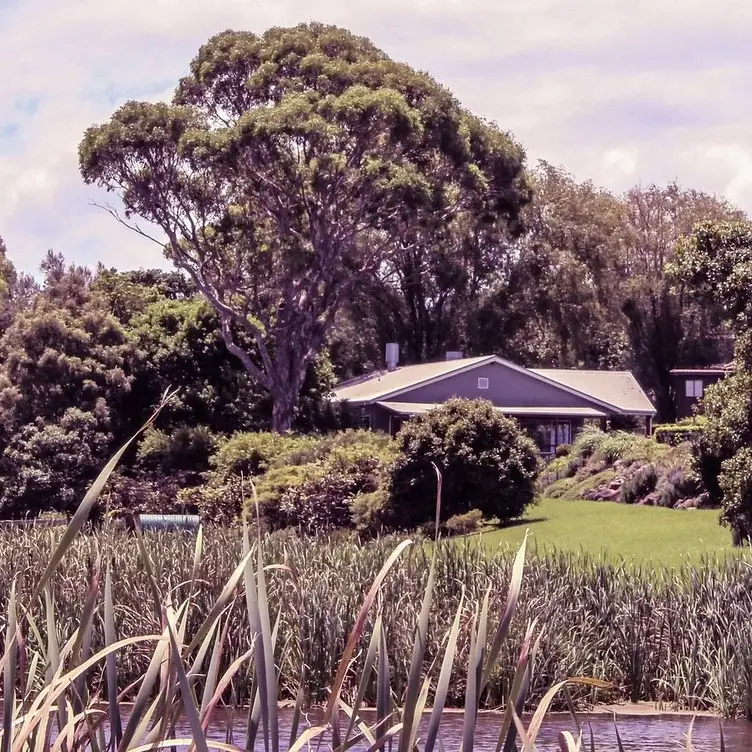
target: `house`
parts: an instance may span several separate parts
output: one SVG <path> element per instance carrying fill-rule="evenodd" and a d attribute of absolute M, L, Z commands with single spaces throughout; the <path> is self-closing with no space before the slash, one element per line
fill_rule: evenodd
<path fill-rule="evenodd" d="M 677 419 L 690 418 L 694 413 L 694 408 L 699 399 L 703 396 L 707 387 L 717 382 L 732 372 L 733 364 L 724 364 L 716 366 L 701 368 L 679 368 L 671 370 L 672 384 L 675 396 Z"/>
<path fill-rule="evenodd" d="M 569 443 L 586 421 L 597 421 L 605 428 L 609 421 L 635 417 L 643 422 L 647 433 L 651 432 L 655 408 L 630 371 L 528 369 L 494 355 L 466 358 L 459 353 L 448 353 L 445 361 L 398 367 L 396 345 L 387 347 L 387 366 L 385 370 L 339 384 L 334 390 L 333 399 L 345 404 L 357 423 L 365 427 L 395 434 L 405 420 L 430 410 L 452 397 L 488 399 L 505 415 L 516 417 L 533 436 L 544 454 L 553 453 L 557 445 Z"/>

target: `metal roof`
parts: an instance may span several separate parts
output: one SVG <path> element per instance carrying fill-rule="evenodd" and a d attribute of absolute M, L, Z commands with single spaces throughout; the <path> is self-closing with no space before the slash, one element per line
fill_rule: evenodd
<path fill-rule="evenodd" d="M 580 370 L 552 369 L 528 369 L 533 372 L 599 401 L 615 406 L 621 411 L 632 414 L 653 415 L 656 411 L 646 394 L 630 371 Z"/>
<path fill-rule="evenodd" d="M 440 380 L 485 364 L 494 363 L 528 375 L 534 379 L 559 387 L 570 393 L 593 402 L 595 410 L 636 415 L 652 416 L 657 412 L 631 372 L 622 371 L 540 369 L 528 369 L 495 356 L 483 356 L 400 367 L 393 371 L 382 371 L 345 382 L 335 387 L 333 393 L 334 399 L 359 404 L 367 404 L 384 400 L 395 402 L 395 398 L 403 395 L 407 397 L 413 388 Z"/>
<path fill-rule="evenodd" d="M 607 417 L 607 413 L 589 407 L 510 407 L 496 406 L 495 409 L 506 415 L 524 417 L 568 417 L 601 418 Z M 422 414 L 441 406 L 441 403 L 416 403 L 385 401 L 379 401 L 377 405 L 399 415 L 411 415 Z"/>
<path fill-rule="evenodd" d="M 491 362 L 495 356 L 481 356 L 483 357 L 468 358 L 400 367 L 393 371 L 380 371 L 363 378 L 345 382 L 334 388 L 334 397 L 339 400 L 347 400 L 351 402 L 372 402 L 402 389 L 414 387 L 429 381 L 468 369 L 484 362 Z"/>

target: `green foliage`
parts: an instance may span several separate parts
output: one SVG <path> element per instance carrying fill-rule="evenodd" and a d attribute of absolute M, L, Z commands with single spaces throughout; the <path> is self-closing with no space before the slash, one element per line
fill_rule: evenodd
<path fill-rule="evenodd" d="M 567 457 L 571 454 L 572 450 L 572 444 L 561 444 L 556 447 L 555 454 L 556 458 Z"/>
<path fill-rule="evenodd" d="M 254 483 L 262 515 L 267 526 L 272 529 L 294 526 L 308 533 L 355 525 L 366 531 L 377 523 L 365 513 L 353 520 L 349 509 L 360 494 L 369 495 L 380 489 L 395 451 L 393 442 L 388 436 L 362 430 L 348 430 L 322 436 L 281 435 L 274 433 L 239 433 L 221 442 L 210 462 L 212 469 L 205 475 L 206 485 L 183 494 L 182 498 L 203 509 L 213 509 L 212 518 L 234 519 L 239 516 L 244 504 L 247 515 L 255 516 L 250 481 Z M 245 487 L 241 488 L 241 479 L 245 477 Z"/>
<path fill-rule="evenodd" d="M 23 425 L 12 437 L 4 449 L 0 463 L 3 475 L 0 515 L 7 517 L 35 516 L 46 509 L 69 513 L 77 506 L 83 492 L 96 476 L 112 445 L 112 434 L 95 413 L 68 407 L 56 421 L 47 423 L 42 419 Z"/>
<path fill-rule="evenodd" d="M 202 46 L 170 103 L 128 102 L 105 123 L 88 129 L 78 151 L 84 180 L 120 194 L 128 213 L 161 226 L 169 238 L 167 253 L 179 268 L 186 270 L 222 318 L 228 346 L 273 400 L 273 430 L 289 431 L 307 369 L 324 344 L 340 308 L 378 272 L 399 267 L 408 234 L 411 251 L 437 259 L 430 267 L 436 276 L 445 271 L 442 256 L 431 253 L 435 245 L 462 247 L 483 238 L 487 247 L 498 247 L 530 194 L 524 171 L 524 152 L 509 135 L 464 110 L 454 97 L 426 74 L 391 60 L 369 41 L 336 27 L 305 23 L 288 29 L 274 28 L 259 36 L 249 32 L 224 31 Z"/>
<path fill-rule="evenodd" d="M 264 474 L 283 453 L 289 454 L 303 444 L 313 445 L 316 439 L 283 435 L 266 432 L 249 433 L 240 431 L 221 443 L 211 461 L 212 467 L 221 479 L 233 475 L 244 475 L 249 478 Z M 288 461 L 284 464 L 301 464 Z"/>
<path fill-rule="evenodd" d="M 655 467 L 651 463 L 638 468 L 628 477 L 623 484 L 620 490 L 620 501 L 627 504 L 633 504 L 654 491 L 658 482 L 658 473 Z"/>
<path fill-rule="evenodd" d="M 656 491 L 658 498 L 658 506 L 672 507 L 679 501 L 699 493 L 701 489 L 698 478 L 693 472 L 683 465 L 676 465 L 670 467 L 660 478 L 656 487 Z"/>
<path fill-rule="evenodd" d="M 535 495 L 535 480 L 539 470 L 537 448 L 515 421 L 501 415 L 489 401 L 452 399 L 436 409 L 417 417 L 405 424 L 396 439 L 400 454 L 395 459 L 391 475 L 390 511 L 394 526 L 409 528 L 416 527 L 433 518 L 435 511 L 436 477 L 432 465 L 436 465 L 443 475 L 442 520 L 477 507 L 488 517 L 505 521 L 518 517 L 533 500 Z"/>
<path fill-rule="evenodd" d="M 723 462 L 732 458 L 738 449 L 750 445 L 752 441 L 752 372 L 742 371 L 731 375 L 706 389 L 703 401 L 704 414 L 707 422 L 702 432 L 692 446 L 693 466 L 714 503 L 719 504 L 723 503 L 723 491 L 719 482 L 719 478 Z"/>
<path fill-rule="evenodd" d="M 694 440 L 699 437 L 707 421 L 706 416 L 697 416 L 677 422 L 679 423 L 661 424 L 654 425 L 653 435 L 656 441 L 660 443 L 676 446 L 684 442 Z"/>
<path fill-rule="evenodd" d="M 639 437 L 631 433 L 620 431 L 613 431 L 605 434 L 598 445 L 597 454 L 607 462 L 612 464 L 618 460 L 625 458 L 639 440 Z"/>
<path fill-rule="evenodd" d="M 189 471 L 200 473 L 208 470 L 210 457 L 214 453 L 217 443 L 215 435 L 205 426 L 191 427 L 181 425 L 168 433 L 159 429 L 151 428 L 145 433 L 137 451 L 138 463 L 140 467 L 157 470 L 167 473 L 175 471 Z"/>
<path fill-rule="evenodd" d="M 718 483 L 723 495 L 723 502 L 721 520 L 732 529 L 735 544 L 749 542 L 752 537 L 752 448 L 747 446 L 741 448 L 730 458 L 723 461 L 718 479 Z"/>
<path fill-rule="evenodd" d="M 132 395 L 134 352 L 123 327 L 88 294 L 86 273 L 76 268 L 65 269 L 60 258 L 52 256 L 48 260 L 45 289 L 28 309 L 18 314 L 0 341 L 3 357 L 0 369 L 0 516 L 36 514 L 45 509 L 70 510 L 94 478 L 114 446 L 142 415 L 129 413 Z"/>
<path fill-rule="evenodd" d="M 466 535 L 478 531 L 482 525 L 483 517 L 483 513 L 477 509 L 472 509 L 467 512 L 462 514 L 454 515 L 447 520 L 444 527 L 453 535 Z"/>
<path fill-rule="evenodd" d="M 309 475 L 303 481 L 288 488 L 279 499 L 277 510 L 277 520 L 285 526 L 294 526 L 306 534 L 321 534 L 337 529 L 346 529 L 354 526 L 352 510 L 353 501 L 361 494 L 374 494 L 383 484 L 383 468 L 378 457 L 366 455 L 352 456 L 347 462 L 343 454 L 326 462 L 319 472 Z M 363 518 L 358 517 L 362 525 Z"/>
<path fill-rule="evenodd" d="M 573 454 L 584 458 L 590 457 L 597 451 L 601 444 L 606 438 L 606 433 L 598 428 L 586 426 L 577 436 L 573 444 L 572 451 Z"/>

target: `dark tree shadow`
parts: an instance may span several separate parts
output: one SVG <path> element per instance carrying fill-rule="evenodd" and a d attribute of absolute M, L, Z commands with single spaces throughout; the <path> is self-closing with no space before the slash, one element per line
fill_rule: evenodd
<path fill-rule="evenodd" d="M 506 529 L 526 525 L 531 525 L 537 523 L 548 521 L 548 518 L 544 517 L 533 517 L 531 518 L 522 518 L 508 521 L 502 524 L 497 525 L 495 529 Z"/>

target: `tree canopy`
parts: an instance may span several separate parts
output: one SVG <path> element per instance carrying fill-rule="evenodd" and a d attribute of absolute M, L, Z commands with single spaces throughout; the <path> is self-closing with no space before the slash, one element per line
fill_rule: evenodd
<path fill-rule="evenodd" d="M 273 429 L 287 431 L 310 363 L 322 347 L 340 309 L 365 281 L 385 272 L 400 278 L 415 332 L 425 308 L 438 306 L 436 299 L 458 287 L 451 279 L 466 273 L 451 247 L 463 248 L 476 266 L 491 263 L 481 257 L 496 250 L 496 238 L 517 221 L 520 208 L 529 200 L 522 148 L 507 134 L 465 111 L 451 94 L 427 75 L 390 59 L 366 39 L 332 26 L 306 24 L 291 28 L 274 28 L 261 35 L 230 31 L 215 36 L 201 48 L 170 104 L 131 102 L 118 109 L 107 123 L 89 128 L 79 148 L 83 179 L 119 193 L 128 217 L 142 217 L 163 230 L 167 255 L 188 274 L 218 312 L 226 345 L 273 398 Z M 446 262 L 430 251 L 436 245 L 447 248 Z"/>

